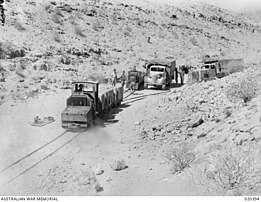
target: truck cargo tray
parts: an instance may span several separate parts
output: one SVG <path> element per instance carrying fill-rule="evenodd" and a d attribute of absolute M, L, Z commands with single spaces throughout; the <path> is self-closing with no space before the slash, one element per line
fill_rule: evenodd
<path fill-rule="evenodd" d="M 44 117 L 44 119 L 39 119 L 36 121 L 30 124 L 33 126 L 41 127 L 51 123 L 55 121 L 56 120 L 52 117 Z"/>

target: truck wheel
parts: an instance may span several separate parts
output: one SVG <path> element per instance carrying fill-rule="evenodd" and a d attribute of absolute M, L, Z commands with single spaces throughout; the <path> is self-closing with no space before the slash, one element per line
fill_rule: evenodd
<path fill-rule="evenodd" d="M 163 85 L 162 86 L 162 90 L 166 90 L 166 84 L 165 84 Z"/>

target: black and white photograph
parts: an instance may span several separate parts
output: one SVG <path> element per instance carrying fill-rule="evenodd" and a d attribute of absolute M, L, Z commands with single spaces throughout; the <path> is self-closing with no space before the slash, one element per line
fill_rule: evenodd
<path fill-rule="evenodd" d="M 238 197 L 239 201 L 259 201 L 261 194 L 261 0 L 0 0 L 0 201 L 59 201 L 59 197 L 83 197 L 95 196 L 105 199 L 109 196 L 167 196 L 174 200 L 177 196 L 188 197 L 191 202 L 198 197 L 221 197 L 225 199 L 229 197 Z"/>

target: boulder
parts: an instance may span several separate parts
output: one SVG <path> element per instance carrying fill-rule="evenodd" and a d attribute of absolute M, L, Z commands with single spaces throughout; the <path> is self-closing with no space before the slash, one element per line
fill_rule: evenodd
<path fill-rule="evenodd" d="M 102 169 L 100 164 L 97 165 L 93 167 L 93 172 L 94 170 L 95 175 L 100 175 L 104 173 L 104 170 Z"/>
<path fill-rule="evenodd" d="M 48 69 L 48 68 L 47 64 L 43 63 L 45 64 L 41 64 L 39 68 L 39 70 L 42 70 L 47 71 Z"/>
<path fill-rule="evenodd" d="M 205 137 L 207 134 L 205 133 L 201 133 L 201 134 L 197 136 L 197 139 Z"/>
<path fill-rule="evenodd" d="M 118 171 L 123 170 L 123 169 L 127 168 L 127 167 L 126 163 L 124 159 L 114 159 L 110 165 L 113 170 Z"/>
<path fill-rule="evenodd" d="M 144 131 L 141 131 L 138 135 L 140 139 L 147 139 L 148 137 L 148 133 L 147 132 L 143 130 Z"/>
<path fill-rule="evenodd" d="M 202 116 L 200 116 L 196 119 L 195 119 L 191 125 L 192 128 L 198 127 L 200 125 L 204 122 L 202 118 Z"/>
<path fill-rule="evenodd" d="M 140 125 L 140 122 L 138 121 L 133 124 L 135 125 Z"/>
<path fill-rule="evenodd" d="M 164 127 L 162 125 L 154 124 L 152 127 L 152 131 L 159 131 Z"/>

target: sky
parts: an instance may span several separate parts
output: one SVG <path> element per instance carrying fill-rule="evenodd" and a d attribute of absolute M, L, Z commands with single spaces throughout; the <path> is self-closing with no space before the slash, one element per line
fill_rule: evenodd
<path fill-rule="evenodd" d="M 203 0 L 203 2 L 211 3 L 212 4 L 216 6 L 230 10 L 236 12 L 253 11 L 261 9 L 261 0 Z"/>

